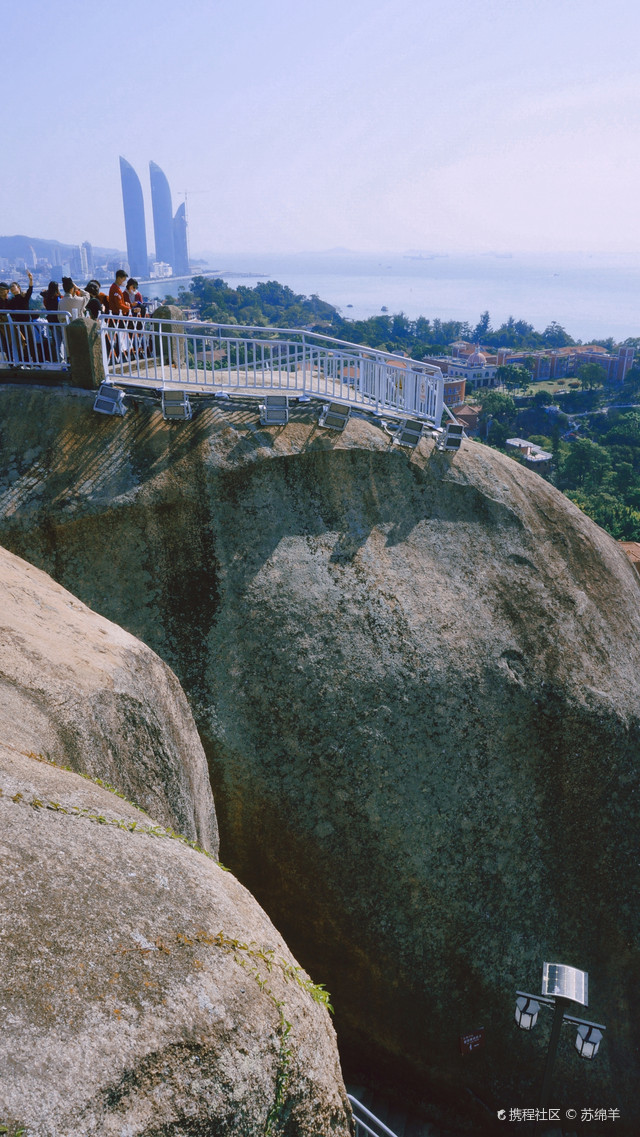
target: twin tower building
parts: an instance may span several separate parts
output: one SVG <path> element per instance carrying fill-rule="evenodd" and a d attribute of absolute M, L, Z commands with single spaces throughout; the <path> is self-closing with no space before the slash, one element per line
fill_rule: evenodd
<path fill-rule="evenodd" d="M 173 216 L 170 187 L 166 176 L 157 164 L 150 162 L 150 177 L 155 247 L 155 261 L 171 266 L 174 275 L 184 276 L 190 273 L 187 240 L 186 205 L 182 203 Z M 130 163 L 120 156 L 120 167 L 129 269 L 132 275 L 145 280 L 149 273 L 143 192 L 139 178 Z"/>

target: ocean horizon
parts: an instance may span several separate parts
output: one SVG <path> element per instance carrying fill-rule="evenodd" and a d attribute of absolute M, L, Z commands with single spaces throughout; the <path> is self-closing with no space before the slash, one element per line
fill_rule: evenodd
<path fill-rule="evenodd" d="M 528 321 L 540 332 L 555 320 L 576 340 L 615 338 L 617 342 L 640 335 L 640 254 L 567 253 L 523 254 L 490 253 L 470 255 L 426 253 L 390 254 L 361 254 L 345 251 L 323 253 L 277 254 L 211 254 L 209 266 L 197 269 L 201 274 L 220 276 L 233 288 L 242 283 L 252 287 L 261 280 L 274 279 L 305 296 L 316 295 L 338 308 L 346 319 L 365 319 L 380 314 L 385 307 L 389 314 L 403 312 L 410 320 L 422 316 L 432 319 L 467 321 L 474 327 L 483 312 L 488 309 L 494 329 L 510 316 Z M 160 297 L 172 292 L 172 278 L 145 285 L 146 294 Z"/>

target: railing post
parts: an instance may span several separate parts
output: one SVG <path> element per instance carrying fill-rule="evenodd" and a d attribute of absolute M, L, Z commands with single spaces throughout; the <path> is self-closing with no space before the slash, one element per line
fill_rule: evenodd
<path fill-rule="evenodd" d="M 435 383 L 435 399 L 434 416 L 435 424 L 438 428 L 440 426 L 443 412 L 444 398 L 444 381 L 440 383 Z"/>
<path fill-rule="evenodd" d="M 110 344 L 106 318 L 101 317 L 97 322 L 99 329 L 102 351 L 103 370 L 105 378 L 109 377 L 109 344 Z"/>
<path fill-rule="evenodd" d="M 181 310 L 173 305 L 161 305 L 154 313 L 154 319 L 160 322 L 158 338 L 160 342 L 160 351 L 163 380 L 163 384 L 172 378 L 171 367 L 175 362 L 177 373 L 176 378 L 181 380 L 183 363 L 186 366 L 188 357 L 186 342 L 186 338 L 178 334 L 172 335 L 172 322 L 179 322 L 182 315 Z M 165 364 L 169 369 L 169 374 L 165 377 L 164 370 Z"/>
<path fill-rule="evenodd" d="M 73 320 L 65 326 L 63 334 L 66 342 L 72 383 L 76 387 L 87 389 L 97 389 L 105 378 L 104 357 L 101 330 L 98 322 L 82 318 Z"/>

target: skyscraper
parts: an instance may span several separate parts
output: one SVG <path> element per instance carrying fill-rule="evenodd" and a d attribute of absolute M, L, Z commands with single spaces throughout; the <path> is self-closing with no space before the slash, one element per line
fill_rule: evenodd
<path fill-rule="evenodd" d="M 168 181 L 164 173 L 158 165 L 151 161 L 149 165 L 150 175 L 156 260 L 167 263 L 173 267 L 175 258 L 174 251 L 173 222 L 171 193 Z"/>
<path fill-rule="evenodd" d="M 176 275 L 183 276 L 188 275 L 190 271 L 188 251 L 187 234 L 186 207 L 186 203 L 182 203 L 178 208 L 174 216 L 173 221 L 174 252 L 175 256 L 173 268 Z"/>
<path fill-rule="evenodd" d="M 93 264 L 93 252 L 91 243 L 87 241 L 83 242 L 81 247 L 86 258 L 87 268 L 87 273 L 89 274 L 93 272 L 94 265 Z"/>
<path fill-rule="evenodd" d="M 120 166 L 128 259 L 130 272 L 135 276 L 146 279 L 148 271 L 148 262 L 143 194 L 140 181 L 134 169 L 124 158 L 120 157 Z"/>

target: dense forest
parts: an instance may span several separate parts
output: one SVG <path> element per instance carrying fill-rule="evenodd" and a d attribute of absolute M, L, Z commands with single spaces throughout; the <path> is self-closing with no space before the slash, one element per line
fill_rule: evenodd
<path fill-rule="evenodd" d="M 573 345 L 574 341 L 560 325 L 553 321 L 542 333 L 524 320 L 511 317 L 496 330 L 492 330 L 488 311 L 484 313 L 475 327 L 466 322 L 434 320 L 423 317 L 411 320 L 402 313 L 377 315 L 366 320 L 351 320 L 342 316 L 338 309 L 314 296 L 306 297 L 275 281 L 260 282 L 254 287 L 241 285 L 232 289 L 221 278 L 194 277 L 189 291 L 181 290 L 177 298 L 167 297 L 169 301 L 198 310 L 200 318 L 217 322 L 264 326 L 269 325 L 292 328 L 301 327 L 390 351 L 404 350 L 417 359 L 432 353 L 451 354 L 451 344 L 459 339 L 478 341 L 488 347 L 501 346 L 531 350 L 543 350 Z"/>
<path fill-rule="evenodd" d="M 632 366 L 623 385 L 607 385 L 603 370 L 592 363 L 582 368 L 574 385 L 534 384 L 525 368 L 503 368 L 505 385 L 523 391 L 519 394 L 497 391 L 483 393 L 478 435 L 481 442 L 501 450 L 517 461 L 523 461 L 516 451 L 504 448 L 508 436 L 525 437 L 553 453 L 551 468 L 543 474 L 616 539 L 640 541 L 640 366 Z M 487 311 L 474 327 L 462 322 L 407 318 L 403 313 L 379 315 L 362 321 L 346 320 L 336 308 L 315 296 L 305 297 L 274 281 L 232 288 L 221 279 L 195 277 L 189 291 L 181 290 L 177 298 L 167 297 L 168 301 L 197 310 L 201 319 L 220 323 L 307 329 L 389 351 L 403 350 L 417 360 L 431 353 L 448 354 L 454 341 L 461 338 L 491 348 L 504 347 L 532 351 L 571 346 L 576 342 L 554 321 L 541 333 L 523 319 L 510 318 L 494 331 Z M 613 340 L 590 341 L 613 351 L 617 346 Z M 640 338 L 625 340 L 626 346 L 640 347 Z"/>
<path fill-rule="evenodd" d="M 624 385 L 612 388 L 605 385 L 585 391 L 570 392 L 556 399 L 555 410 L 548 410 L 550 397 L 548 391 L 537 391 L 532 396 L 517 398 L 500 391 L 489 392 L 483 397 L 479 431 L 481 440 L 520 461 L 517 451 L 504 449 L 507 437 L 524 437 L 554 454 L 551 469 L 543 475 L 616 539 L 640 542 L 640 367 L 633 366 L 628 373 Z"/>

